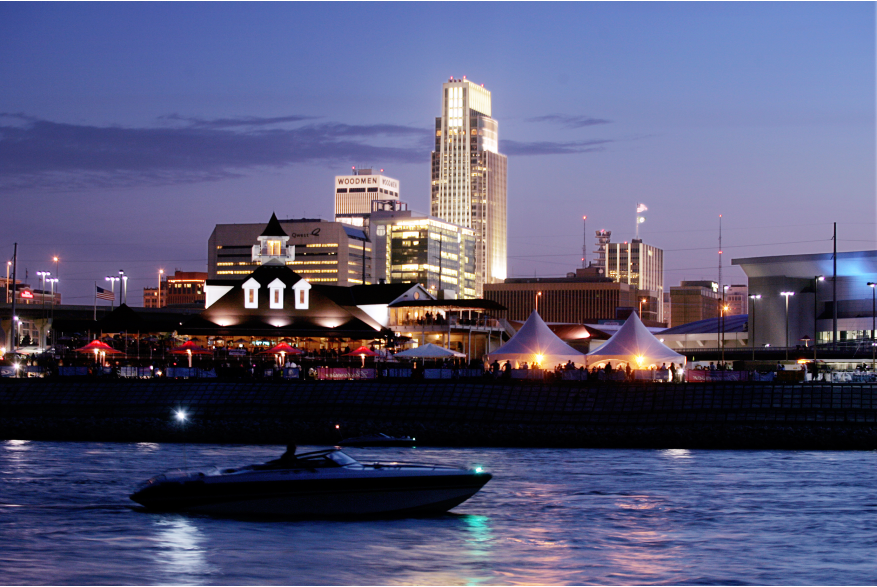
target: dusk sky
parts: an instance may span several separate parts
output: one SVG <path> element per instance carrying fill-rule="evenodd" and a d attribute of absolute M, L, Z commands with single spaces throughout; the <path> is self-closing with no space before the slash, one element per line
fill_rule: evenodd
<path fill-rule="evenodd" d="M 729 264 L 732 258 L 831 251 L 832 222 L 837 222 L 839 251 L 874 249 L 877 242 L 875 192 L 875 3 L 266 3 L 0 3 L 0 177 L 3 213 L 0 246 L 6 259 L 19 242 L 19 277 L 38 287 L 37 270 L 54 270 L 51 257 L 58 254 L 63 303 L 92 304 L 93 283 L 123 268 L 129 276 L 129 305 L 142 306 L 142 288 L 156 285 L 158 268 L 206 272 L 208 238 L 216 224 L 266 222 L 274 211 L 280 218 L 333 217 L 333 178 L 354 166 L 381 168 L 401 182 L 400 196 L 413 210 L 428 212 L 433 120 L 440 114 L 442 82 L 462 76 L 491 90 L 501 152 L 508 156 L 509 276 L 560 276 L 581 266 L 583 215 L 587 215 L 589 259 L 593 257 L 595 229 L 612 230 L 614 242 L 634 238 L 636 204 L 649 206 L 639 236 L 665 251 L 665 288 L 685 279 L 717 279 L 719 214 L 723 215 L 724 283 L 746 283 L 743 272 Z"/>

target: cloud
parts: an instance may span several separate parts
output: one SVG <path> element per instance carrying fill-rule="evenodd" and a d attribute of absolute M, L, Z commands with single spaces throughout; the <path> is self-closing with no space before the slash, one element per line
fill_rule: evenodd
<path fill-rule="evenodd" d="M 552 114 L 526 119 L 529 122 L 535 122 L 539 123 L 544 122 L 559 124 L 564 127 L 573 129 L 604 124 L 609 124 L 613 122 L 605 119 L 600 119 L 583 116 L 556 114 Z"/>
<path fill-rule="evenodd" d="M 274 117 L 241 117 L 206 119 L 172 114 L 161 117 L 156 127 L 97 126 L 54 122 L 19 113 L 0 113 L 0 191 L 14 191 L 36 187 L 67 191 L 80 189 L 186 184 L 239 177 L 260 169 L 281 168 L 296 164 L 366 160 L 405 164 L 428 162 L 433 145 L 432 129 L 390 124 L 358 125 L 319 121 L 317 117 L 294 115 Z M 608 140 L 557 142 L 527 142 L 503 140 L 499 146 L 504 154 L 519 156 L 584 153 L 602 150 Z M 586 125 L 583 118 L 551 115 L 532 119 Z"/>
<path fill-rule="evenodd" d="M 141 128 L 65 124 L 9 113 L 0 115 L 0 189 L 19 189 L 38 186 L 65 189 L 77 189 L 87 186 L 102 187 L 190 183 L 235 177 L 259 168 L 279 168 L 298 163 L 347 160 L 378 160 L 393 163 L 418 163 L 427 161 L 433 140 L 429 129 L 394 125 L 354 125 L 326 122 L 283 128 L 291 123 L 301 123 L 314 119 L 306 116 L 263 118 L 252 117 L 206 120 L 171 115 L 161 118 L 171 127 Z M 390 145 L 375 145 L 379 141 Z"/>
<path fill-rule="evenodd" d="M 524 142 L 505 140 L 500 142 L 500 150 L 503 154 L 520 156 L 573 154 L 603 151 L 606 144 L 613 142 L 613 140 L 607 139 L 602 140 L 597 140 L 562 142 Z"/>

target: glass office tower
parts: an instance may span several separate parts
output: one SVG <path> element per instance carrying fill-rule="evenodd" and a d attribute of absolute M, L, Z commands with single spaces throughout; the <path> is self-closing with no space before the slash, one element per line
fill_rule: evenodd
<path fill-rule="evenodd" d="M 460 80 L 452 78 L 443 85 L 442 117 L 436 117 L 435 138 L 435 149 L 432 154 L 431 215 L 455 224 L 472 229 L 475 233 L 475 251 L 476 293 L 481 297 L 483 284 L 500 282 L 507 277 L 507 158 L 498 152 L 498 124 L 491 117 L 491 93 L 482 87 L 464 79 Z"/>

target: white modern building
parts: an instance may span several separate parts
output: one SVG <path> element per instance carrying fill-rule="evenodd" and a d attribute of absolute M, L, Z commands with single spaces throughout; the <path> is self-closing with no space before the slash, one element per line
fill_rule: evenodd
<path fill-rule="evenodd" d="M 399 180 L 386 176 L 381 173 L 375 173 L 373 169 L 358 169 L 354 167 L 351 175 L 335 176 L 334 186 L 335 192 L 335 221 L 362 228 L 367 230 L 369 214 L 374 210 L 374 202 L 379 202 L 399 203 Z"/>
<path fill-rule="evenodd" d="M 491 116 L 491 93 L 482 86 L 464 79 L 451 79 L 443 84 L 442 115 L 435 118 L 435 149 L 432 154 L 431 215 L 454 224 L 475 230 L 475 242 L 476 294 L 481 297 L 483 284 L 503 282 L 507 275 L 507 157 L 498 152 L 498 124 Z"/>

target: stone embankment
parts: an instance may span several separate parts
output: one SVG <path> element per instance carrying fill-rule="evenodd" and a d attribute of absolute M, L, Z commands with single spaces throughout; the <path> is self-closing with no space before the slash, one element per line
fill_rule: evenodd
<path fill-rule="evenodd" d="M 877 387 L 869 384 L 630 384 L 604 385 L 418 381 L 259 382 L 203 380 L 91 380 L 31 379 L 0 381 L 0 437 L 61 440 L 218 442 L 327 444 L 339 441 L 338 423 L 344 437 L 376 432 L 415 436 L 423 445 L 557 447 L 860 449 L 877 449 Z M 190 417 L 184 426 L 174 420 L 173 412 L 182 407 Z"/>

